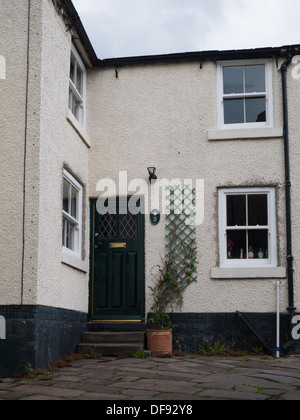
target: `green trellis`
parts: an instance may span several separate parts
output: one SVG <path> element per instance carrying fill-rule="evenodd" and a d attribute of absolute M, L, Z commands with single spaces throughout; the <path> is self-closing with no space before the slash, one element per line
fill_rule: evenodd
<path fill-rule="evenodd" d="M 166 217 L 166 253 L 165 255 L 166 261 L 172 262 L 176 269 L 183 292 L 190 283 L 197 281 L 197 257 L 196 234 L 196 229 L 194 221 L 195 215 L 195 190 L 188 185 L 185 185 L 183 190 L 181 185 L 169 187 L 167 199 L 169 203 L 169 212 Z"/>

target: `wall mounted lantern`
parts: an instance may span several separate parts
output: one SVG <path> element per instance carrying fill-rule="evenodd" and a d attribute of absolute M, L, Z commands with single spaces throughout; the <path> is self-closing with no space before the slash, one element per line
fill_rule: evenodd
<path fill-rule="evenodd" d="M 151 184 L 152 183 L 156 181 L 157 180 L 156 169 L 155 167 L 148 167 L 149 176 L 149 180 Z"/>

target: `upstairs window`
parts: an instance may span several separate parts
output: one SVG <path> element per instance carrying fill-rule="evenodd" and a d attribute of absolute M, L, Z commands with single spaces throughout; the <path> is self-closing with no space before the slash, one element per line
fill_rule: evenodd
<path fill-rule="evenodd" d="M 218 100 L 219 104 L 218 115 L 218 122 L 219 128 L 240 128 L 263 127 L 270 127 L 273 125 L 272 74 L 272 63 L 267 61 L 259 61 L 255 62 L 240 62 L 218 63 Z"/>
<path fill-rule="evenodd" d="M 72 47 L 70 65 L 69 90 L 69 108 L 72 113 L 81 125 L 85 129 L 85 119 L 86 97 L 86 69 L 82 60 L 73 44 Z"/>

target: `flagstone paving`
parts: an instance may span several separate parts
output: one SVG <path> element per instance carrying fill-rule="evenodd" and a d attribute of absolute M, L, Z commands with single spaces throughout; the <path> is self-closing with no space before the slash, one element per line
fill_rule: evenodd
<path fill-rule="evenodd" d="M 277 359 L 254 357 L 233 358 L 219 357 L 201 357 L 193 355 L 189 355 L 182 358 L 176 357 L 168 359 L 151 358 L 145 359 L 109 359 L 93 360 L 89 359 L 72 362 L 70 367 L 62 368 L 42 377 L 15 379 L 0 379 L 0 400 L 88 400 L 121 401 L 133 400 L 156 401 L 231 400 L 300 400 L 300 356 Z"/>

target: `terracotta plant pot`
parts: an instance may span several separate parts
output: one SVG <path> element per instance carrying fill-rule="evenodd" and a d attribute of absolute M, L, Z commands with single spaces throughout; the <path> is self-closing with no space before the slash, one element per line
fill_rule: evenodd
<path fill-rule="evenodd" d="M 160 356 L 164 356 L 172 354 L 173 349 L 172 340 L 172 330 L 148 330 L 147 333 L 147 340 L 148 350 L 151 351 L 152 356 L 155 357 Z"/>

